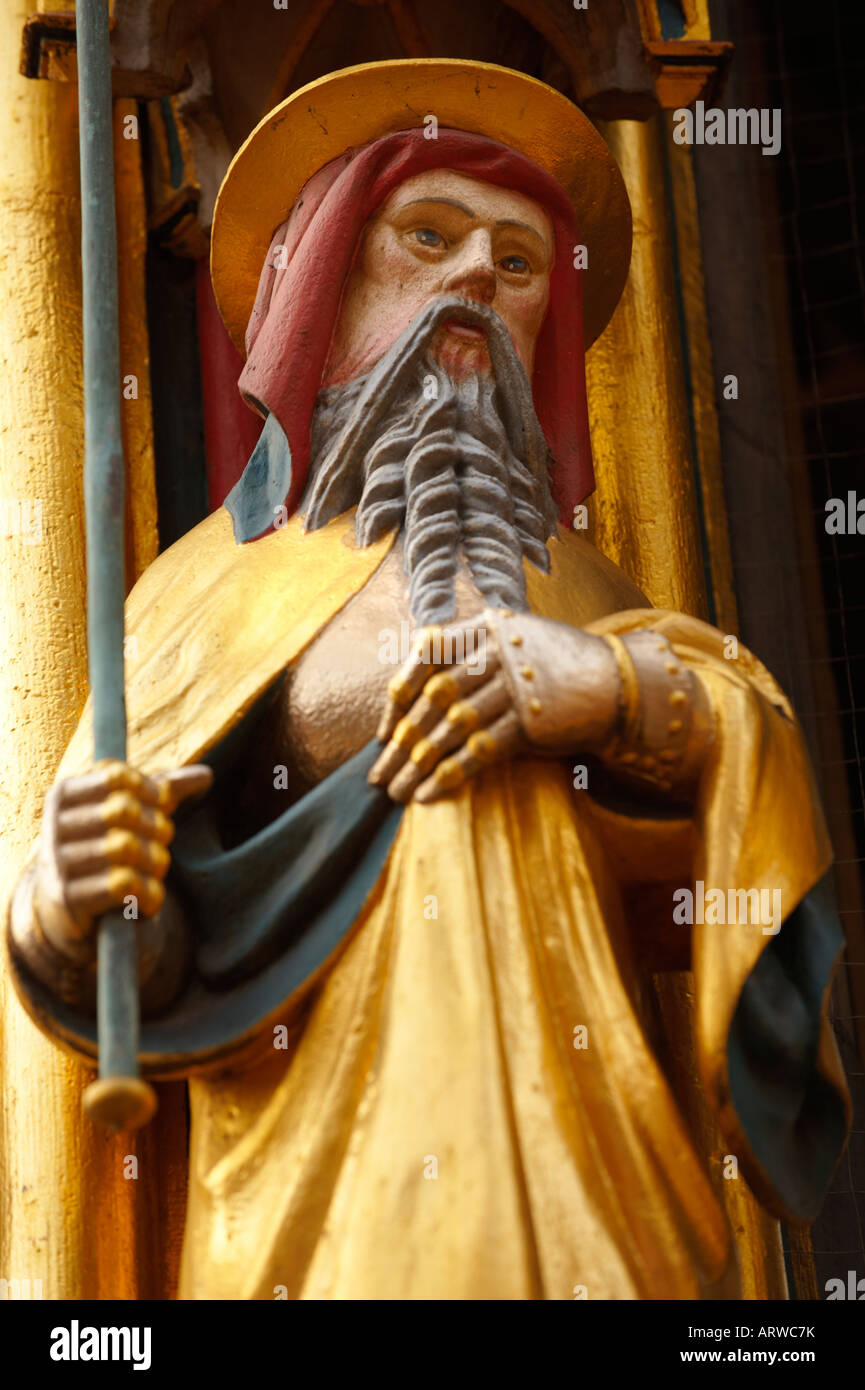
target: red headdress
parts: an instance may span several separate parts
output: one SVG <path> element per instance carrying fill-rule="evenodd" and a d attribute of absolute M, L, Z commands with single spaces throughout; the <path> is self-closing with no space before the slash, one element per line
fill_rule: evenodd
<path fill-rule="evenodd" d="M 431 168 L 448 168 L 499 186 L 514 188 L 538 202 L 550 216 L 556 236 L 549 305 L 536 346 L 532 388 L 536 411 L 552 454 L 552 489 L 562 524 L 571 528 L 574 509 L 594 488 L 586 395 L 580 271 L 574 268 L 573 257 L 579 238 L 575 212 L 561 184 L 527 157 L 485 137 L 441 128 L 436 139 L 427 139 L 422 128 L 393 133 L 330 161 L 306 183 L 287 220 L 275 230 L 246 332 L 247 361 L 237 383 L 247 403 L 273 413 L 287 437 L 291 452 L 291 485 L 285 504 L 289 514 L 296 509 L 303 492 L 309 463 L 309 428 L 341 303 L 365 223 L 386 197 L 407 178 Z"/>

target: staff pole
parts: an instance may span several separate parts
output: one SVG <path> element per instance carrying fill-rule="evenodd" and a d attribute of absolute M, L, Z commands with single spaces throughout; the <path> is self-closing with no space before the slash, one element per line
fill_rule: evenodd
<path fill-rule="evenodd" d="M 85 443 L 84 482 L 86 528 L 88 661 L 93 710 L 94 759 L 126 759 L 126 716 L 124 691 L 125 473 L 122 443 L 112 105 L 108 0 L 77 0 L 76 13 L 81 181 L 83 332 Z M 136 925 L 116 909 L 103 915 L 97 926 L 99 1077 L 84 1093 L 84 1109 L 93 1120 L 115 1131 L 133 1129 L 147 1122 L 156 1108 L 155 1091 L 138 1076 L 139 1005 Z"/>

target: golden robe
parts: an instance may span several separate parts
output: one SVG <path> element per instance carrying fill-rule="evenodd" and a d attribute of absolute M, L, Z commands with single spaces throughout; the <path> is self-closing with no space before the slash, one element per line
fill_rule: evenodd
<path fill-rule="evenodd" d="M 180 1289 L 183 1298 L 684 1299 L 738 1295 L 730 1229 L 662 1065 L 664 1042 L 648 979 L 689 930 L 671 926 L 674 886 L 780 889 L 786 918 L 825 871 L 832 857 L 800 731 L 781 691 L 749 652 L 726 661 L 721 634 L 697 620 L 646 608 L 626 577 L 582 539 L 562 530 L 550 543 L 551 574 L 525 564 L 531 611 L 603 634 L 652 626 L 705 682 L 715 712 L 715 737 L 692 813 L 673 820 L 661 810 L 618 809 L 577 788 L 565 763 L 529 757 L 489 769 L 440 803 L 407 806 L 385 867 L 345 943 L 316 980 L 281 1010 L 289 1046 L 270 1046 L 271 1017 L 256 1059 L 205 1067 L 190 1059 L 190 1190 Z M 359 550 L 350 513 L 318 532 L 303 534 L 299 518 L 254 545 L 235 546 L 227 513 L 219 511 L 157 559 L 128 599 L 129 760 L 147 771 L 193 761 L 218 742 L 375 572 L 393 538 Z M 700 1078 L 728 1147 L 757 1196 L 781 1215 L 786 1211 L 737 1114 L 730 1086 L 729 1037 L 743 985 L 773 938 L 755 924 L 692 927 L 696 1046 Z M 849 1104 L 824 1001 L 814 1074 L 846 1118 Z M 60 773 L 87 765 L 90 721 L 85 713 Z"/>

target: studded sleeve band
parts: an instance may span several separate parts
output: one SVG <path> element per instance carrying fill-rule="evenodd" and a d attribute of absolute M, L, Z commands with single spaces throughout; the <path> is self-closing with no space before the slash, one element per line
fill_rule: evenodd
<path fill-rule="evenodd" d="M 551 753 L 589 753 L 599 758 L 609 772 L 629 783 L 667 795 L 685 796 L 696 783 L 713 732 L 710 699 L 698 675 L 677 657 L 668 639 L 649 629 L 618 636 L 593 634 L 564 627 L 559 623 L 499 610 L 489 616 L 522 728 L 532 744 Z"/>
<path fill-rule="evenodd" d="M 620 716 L 613 735 L 600 752 L 601 759 L 612 773 L 668 793 L 691 788 L 699 774 L 711 736 L 711 713 L 708 698 L 698 676 L 679 660 L 667 639 L 649 629 L 620 637 L 605 637 L 616 659 L 621 683 Z"/>

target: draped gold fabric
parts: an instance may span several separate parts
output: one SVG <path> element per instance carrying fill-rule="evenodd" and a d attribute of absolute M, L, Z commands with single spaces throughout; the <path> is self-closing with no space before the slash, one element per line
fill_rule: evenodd
<path fill-rule="evenodd" d="M 697 1298 L 721 1278 L 729 1253 L 727 1226 L 645 1037 L 634 957 L 611 863 L 592 824 L 588 800 L 560 765 L 527 760 L 487 773 L 478 784 L 438 804 L 407 809 L 380 893 L 310 1011 L 293 1052 L 276 1051 L 257 1071 L 192 1081 L 191 1192 L 180 1296 L 271 1298 L 282 1284 L 290 1298 L 572 1298 L 580 1285 L 590 1298 Z M 576 1026 L 587 1028 L 585 1049 L 574 1048 Z"/>
<path fill-rule="evenodd" d="M 526 565 L 533 612 L 618 633 L 649 625 L 669 636 L 680 659 L 699 672 L 712 698 L 718 733 L 692 822 L 620 814 L 573 785 L 563 765 L 532 757 L 493 770 L 442 803 L 408 807 L 382 877 L 346 948 L 311 999 L 286 1014 L 290 1042 L 256 1065 L 191 1079 L 190 1196 L 181 1280 L 181 1297 L 351 1297 L 672 1298 L 737 1295 L 729 1227 L 655 1052 L 657 1026 L 645 982 L 672 910 L 672 896 L 650 890 L 703 879 L 714 887 L 781 886 L 785 916 L 826 869 L 830 853 L 798 728 L 771 677 L 746 651 L 726 661 L 721 634 L 694 619 L 644 608 L 620 609 L 638 593 L 624 576 L 577 537 L 560 532 L 549 577 Z M 389 547 L 360 552 L 352 543 L 350 514 L 307 536 L 296 521 L 256 547 L 234 548 L 224 516 L 212 518 L 160 560 L 129 602 L 142 656 L 128 692 L 134 759 L 145 768 L 196 755 L 214 742 L 373 572 Z M 698 1053 L 704 1084 L 731 1146 L 758 1185 L 761 1178 L 728 1100 L 725 1039 L 742 984 L 770 939 L 758 926 L 695 928 Z M 824 1034 L 823 1070 L 843 1090 L 834 1043 Z M 222 662 L 239 675 L 232 691 L 221 678 Z M 635 883 L 647 889 L 641 912 L 633 911 Z M 212 668 L 192 679 L 206 651 Z M 225 621 L 242 604 L 244 623 Z M 193 586 L 195 621 L 186 618 Z"/>
<path fill-rule="evenodd" d="M 408 806 L 387 864 L 346 948 L 311 996 L 286 1012 L 289 1047 L 269 1049 L 266 1061 L 191 1079 L 190 1192 L 180 1291 L 187 1298 L 241 1297 L 674 1298 L 738 1295 L 728 1223 L 657 1056 L 658 1024 L 645 983 L 673 909 L 670 885 L 782 886 L 785 916 L 824 871 L 831 857 L 798 726 L 769 674 L 746 652 L 726 661 L 721 634 L 694 619 L 643 607 L 631 581 L 577 536 L 559 531 L 549 576 L 526 564 L 530 608 L 544 617 L 619 633 L 650 625 L 669 637 L 679 658 L 700 674 L 712 698 L 717 734 L 692 821 L 665 821 L 613 811 L 588 790 L 577 790 L 563 764 L 533 757 L 490 770 L 439 804 Z M 351 513 L 306 536 L 298 519 L 256 546 L 235 547 L 226 514 L 215 514 L 154 564 L 128 600 L 128 626 L 139 638 L 129 680 L 130 756 L 143 769 L 189 760 L 212 746 L 375 572 L 390 542 L 363 551 L 353 543 Z M 725 1041 L 741 987 L 769 939 L 757 925 L 694 929 L 698 1058 L 708 1096 L 751 1181 L 763 1180 L 729 1103 Z M 67 771 L 87 760 L 86 715 L 63 764 Z M 825 1023 L 822 1070 L 843 1091 L 836 1054 Z M 635 913 L 633 885 L 645 891 Z"/>

